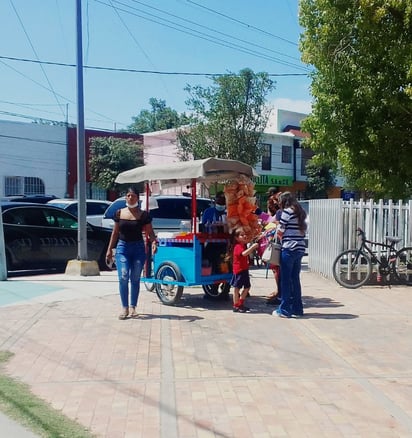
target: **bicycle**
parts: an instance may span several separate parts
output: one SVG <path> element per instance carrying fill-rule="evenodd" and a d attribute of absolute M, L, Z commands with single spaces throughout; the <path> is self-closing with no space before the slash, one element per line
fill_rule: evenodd
<path fill-rule="evenodd" d="M 356 231 L 361 238 L 361 244 L 359 248 L 355 249 L 348 249 L 337 256 L 333 263 L 333 275 L 338 284 L 346 288 L 355 289 L 367 283 L 371 277 L 375 265 L 377 269 L 377 281 L 379 282 L 383 280 L 389 284 L 393 278 L 402 285 L 412 285 L 412 247 L 405 247 L 399 250 L 396 249 L 396 245 L 402 238 L 386 236 L 387 243 L 368 240 L 365 233 L 362 229 L 358 228 Z M 377 247 L 382 249 L 375 251 L 371 247 Z"/>

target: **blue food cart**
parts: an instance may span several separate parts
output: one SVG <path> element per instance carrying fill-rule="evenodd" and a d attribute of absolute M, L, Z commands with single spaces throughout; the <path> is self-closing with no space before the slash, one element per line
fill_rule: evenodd
<path fill-rule="evenodd" d="M 196 207 L 196 195 L 197 183 L 201 183 L 207 186 L 217 183 L 224 184 L 242 175 L 249 177 L 258 176 L 252 167 L 239 161 L 214 158 L 157 165 L 147 165 L 120 173 L 115 180 L 120 184 L 145 182 L 148 196 L 151 182 L 159 181 L 166 186 L 187 184 L 191 189 L 192 207 L 190 228 L 181 232 L 166 236 L 158 236 L 159 245 L 156 253 L 153 258 L 149 255 L 145 273 L 142 279 L 148 289 L 154 289 L 162 303 L 168 305 L 174 305 L 178 303 L 182 295 L 185 286 L 192 286 L 201 285 L 206 295 L 213 299 L 228 297 L 230 286 L 229 282 L 231 275 L 228 263 L 225 259 L 230 237 L 226 228 L 218 225 L 210 227 L 206 230 L 199 226 L 199 220 Z"/>

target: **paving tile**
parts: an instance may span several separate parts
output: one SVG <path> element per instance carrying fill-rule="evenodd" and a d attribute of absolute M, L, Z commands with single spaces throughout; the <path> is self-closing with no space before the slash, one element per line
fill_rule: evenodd
<path fill-rule="evenodd" d="M 331 281 L 309 272 L 301 272 L 306 316 L 300 320 L 275 318 L 271 314 L 273 307 L 265 305 L 265 296 L 273 284 L 273 278 L 266 279 L 264 269 L 252 272 L 252 295 L 248 301 L 255 312 L 248 314 L 233 314 L 230 302 L 206 301 L 200 287 L 187 288 L 179 306 L 163 306 L 154 293 L 147 292 L 142 288 L 138 306 L 139 318 L 119 321 L 117 317 L 120 307 L 115 273 L 106 273 L 103 278 L 82 280 L 56 275 L 15 280 L 5 288 L 0 283 L 0 295 L 14 294 L 14 302 L 0 300 L 0 349 L 12 351 L 14 356 L 5 367 L 6 372 L 29 385 L 34 393 L 50 403 L 53 407 L 79 422 L 100 437 L 118 438 L 253 437 L 412 437 L 412 345 L 410 341 L 412 304 L 410 287 L 365 287 L 355 291 L 346 290 Z"/>

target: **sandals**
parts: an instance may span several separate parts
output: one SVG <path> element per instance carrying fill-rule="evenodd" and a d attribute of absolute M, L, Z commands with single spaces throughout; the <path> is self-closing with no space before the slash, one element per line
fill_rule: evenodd
<path fill-rule="evenodd" d="M 136 312 L 135 307 L 130 307 L 130 316 L 131 318 L 135 318 L 138 317 L 138 313 Z"/>
<path fill-rule="evenodd" d="M 122 313 L 120 314 L 118 318 L 119 320 L 123 320 L 127 319 L 128 315 L 129 317 L 129 312 L 128 308 L 124 308 Z"/>

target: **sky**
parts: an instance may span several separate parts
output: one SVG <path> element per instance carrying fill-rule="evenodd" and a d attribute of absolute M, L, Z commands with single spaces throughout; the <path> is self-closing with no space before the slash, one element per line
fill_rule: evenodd
<path fill-rule="evenodd" d="M 309 67 L 301 62 L 298 48 L 299 36 L 302 31 L 298 22 L 298 0 L 174 0 L 81 0 L 82 38 L 78 40 L 76 12 L 77 0 L 1 0 L 0 5 L 0 72 L 1 82 L 0 105 L 0 120 L 24 121 L 30 123 L 36 118 L 73 123 L 77 123 L 77 51 L 78 41 L 82 42 L 84 117 L 85 127 L 108 130 L 124 130 L 142 110 L 150 109 L 149 98 L 166 100 L 166 105 L 179 112 L 190 112 L 185 102 L 189 97 L 185 85 L 213 86 L 210 74 L 236 73 L 245 68 L 268 73 L 276 83 L 275 89 L 267 98 L 269 105 L 276 108 L 306 113 L 310 111 L 310 90 Z"/>

